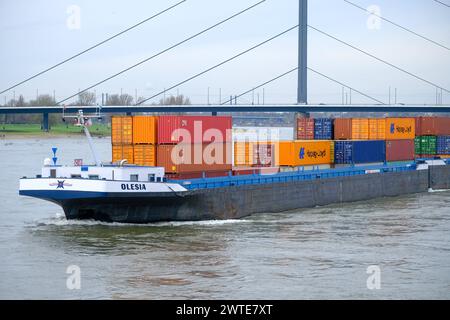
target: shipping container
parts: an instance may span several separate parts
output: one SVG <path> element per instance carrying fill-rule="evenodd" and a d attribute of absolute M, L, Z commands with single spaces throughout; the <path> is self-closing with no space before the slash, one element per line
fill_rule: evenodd
<path fill-rule="evenodd" d="M 127 163 L 132 164 L 134 163 L 133 150 L 133 145 L 112 145 L 112 162 L 117 162 L 123 160 L 127 160 Z"/>
<path fill-rule="evenodd" d="M 371 140 L 385 140 L 386 136 L 386 120 L 384 119 L 371 118 L 367 121 L 369 121 L 369 132 L 368 139 Z"/>
<path fill-rule="evenodd" d="M 369 119 L 365 118 L 353 118 L 352 120 L 351 139 L 354 140 L 368 140 L 369 138 Z"/>
<path fill-rule="evenodd" d="M 372 163 L 385 162 L 386 158 L 386 145 L 385 141 L 381 140 L 367 140 L 363 141 L 335 141 L 335 147 L 334 145 L 335 155 L 335 164 L 349 164 L 368 163 Z"/>
<path fill-rule="evenodd" d="M 415 119 L 416 129 L 416 136 L 429 135 L 433 135 L 437 136 L 442 135 L 442 136 L 446 135 L 450 135 L 450 117 L 418 117 Z"/>
<path fill-rule="evenodd" d="M 352 138 L 352 119 L 350 118 L 338 118 L 334 119 L 334 139 L 337 140 L 347 140 Z"/>
<path fill-rule="evenodd" d="M 414 140 L 386 140 L 386 161 L 392 162 L 393 161 L 400 161 L 413 160 L 415 153 L 415 144 Z"/>
<path fill-rule="evenodd" d="M 297 139 L 300 140 L 314 140 L 314 127 L 315 127 L 314 123 L 314 119 L 310 118 L 299 117 L 298 119 L 297 117 Z"/>
<path fill-rule="evenodd" d="M 231 156 L 231 143 L 188 144 L 181 143 L 177 145 L 157 145 L 157 165 L 165 168 L 165 172 L 172 173 L 198 172 L 207 171 L 223 171 L 232 169 Z"/>
<path fill-rule="evenodd" d="M 152 144 L 148 144 L 146 145 L 134 145 L 133 148 L 133 163 L 137 165 L 146 166 L 156 166 L 156 146 Z"/>
<path fill-rule="evenodd" d="M 275 148 L 278 149 L 277 154 L 275 158 L 279 166 L 291 166 L 291 167 L 312 165 L 321 164 L 331 164 L 331 159 L 332 141 L 327 141 L 317 140 L 313 141 L 303 140 L 297 140 L 295 141 L 282 141 L 278 143 Z"/>
<path fill-rule="evenodd" d="M 158 144 L 175 144 L 183 141 L 185 143 L 202 143 L 231 141 L 232 118 L 228 116 L 159 116 L 157 128 L 158 135 L 157 136 Z"/>
<path fill-rule="evenodd" d="M 386 118 L 386 137 L 385 135 L 386 140 L 400 140 L 402 139 L 411 140 L 415 138 L 415 118 Z"/>
<path fill-rule="evenodd" d="M 157 144 L 157 117 L 153 116 L 133 116 L 132 120 L 133 126 L 133 144 Z"/>
<path fill-rule="evenodd" d="M 111 121 L 111 139 L 112 145 L 133 144 L 133 121 L 131 116 L 112 116 Z"/>
<path fill-rule="evenodd" d="M 437 142 L 437 138 L 434 136 L 420 136 L 415 138 L 415 154 L 419 155 L 422 154 L 436 154 Z"/>
<path fill-rule="evenodd" d="M 436 153 L 442 155 L 446 155 L 450 154 L 450 136 L 438 136 L 436 140 Z"/>
<path fill-rule="evenodd" d="M 236 166 L 266 166 L 271 167 L 274 163 L 274 143 L 270 142 L 234 142 L 234 160 L 233 164 Z"/>
<path fill-rule="evenodd" d="M 314 139 L 317 140 L 332 140 L 333 138 L 333 120 L 328 118 L 317 118 L 319 119 L 314 119 Z"/>

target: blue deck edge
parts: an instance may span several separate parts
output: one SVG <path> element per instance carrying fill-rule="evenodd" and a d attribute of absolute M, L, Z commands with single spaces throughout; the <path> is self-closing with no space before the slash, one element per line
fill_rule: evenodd
<path fill-rule="evenodd" d="M 257 174 L 237 176 L 232 176 L 230 171 L 228 176 L 224 177 L 206 178 L 179 180 L 168 180 L 168 182 L 179 183 L 188 190 L 205 189 L 209 189 L 234 186 L 249 185 L 255 185 L 277 183 L 334 178 L 346 176 L 351 176 L 362 175 L 372 173 L 386 173 L 410 171 L 416 170 L 417 166 L 416 162 L 412 161 L 399 164 L 385 164 L 366 166 L 353 166 L 342 168 L 326 169 L 304 170 L 300 169 L 296 171 L 276 173 L 277 174 Z M 450 165 L 450 159 L 446 159 L 446 164 Z M 379 172 L 368 172 L 368 170 L 373 171 Z"/>

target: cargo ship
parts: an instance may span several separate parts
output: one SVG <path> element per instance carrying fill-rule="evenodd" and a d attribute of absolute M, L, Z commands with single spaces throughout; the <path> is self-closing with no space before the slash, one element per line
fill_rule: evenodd
<path fill-rule="evenodd" d="M 414 129 L 416 119 L 394 119 L 378 121 L 385 128 L 369 130 L 369 121 L 347 121 L 347 129 L 342 130 L 341 135 L 357 135 L 359 139 L 369 138 L 370 131 L 384 136 L 377 140 L 305 140 L 232 143 L 228 130 L 231 126 L 231 118 L 204 118 L 184 116 L 163 116 L 156 118 L 141 116 L 137 117 L 113 117 L 112 124 L 113 162 L 106 164 L 98 162 L 93 150 L 96 165 L 84 165 L 80 162 L 72 166 L 61 166 L 53 159 L 45 159 L 41 173 L 32 178 L 23 177 L 20 181 L 20 195 L 29 196 L 53 202 L 61 206 L 68 219 L 92 219 L 109 222 L 142 223 L 165 221 L 189 221 L 219 219 L 236 219 L 257 213 L 280 212 L 303 208 L 413 193 L 425 192 L 430 189 L 450 189 L 450 162 L 444 155 L 430 154 L 426 158 L 414 153 L 415 149 L 421 149 L 421 138 L 416 139 Z M 234 144 L 233 164 L 245 164 L 245 167 L 233 167 L 230 162 L 216 163 L 202 159 L 196 161 L 195 154 L 181 149 L 181 154 L 175 148 L 186 146 L 198 149 L 202 154 L 209 149 L 215 150 L 213 158 L 229 149 Z M 298 133 L 312 138 L 330 139 L 333 134 L 332 122 L 320 118 L 318 129 L 311 130 L 310 121 L 299 120 L 300 125 L 305 124 L 307 130 L 298 129 Z M 85 129 L 92 151 L 92 143 L 85 123 L 87 118 L 80 112 L 76 121 Z M 447 149 L 446 139 L 442 138 L 440 150 L 447 153 Z M 195 128 L 194 119 L 202 120 L 203 128 Z M 387 136 L 405 137 L 409 139 L 386 140 Z M 185 140 L 187 135 L 196 137 L 189 141 Z M 214 129 L 215 134 L 205 134 L 210 129 Z M 174 161 L 173 155 L 179 156 L 181 161 Z M 390 123 L 394 123 L 393 131 Z"/>

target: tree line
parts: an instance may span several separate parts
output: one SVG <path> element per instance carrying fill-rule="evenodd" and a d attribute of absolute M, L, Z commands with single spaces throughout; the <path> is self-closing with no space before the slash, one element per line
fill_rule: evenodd
<path fill-rule="evenodd" d="M 27 102 L 21 94 L 17 99 L 11 99 L 6 103 L 5 107 L 17 107 L 17 108 L 29 106 L 55 106 L 57 105 L 54 97 L 49 94 L 42 94 Z M 120 94 L 104 94 L 104 106 L 127 106 L 136 104 L 132 95 L 125 93 Z M 3 123 L 17 124 L 34 123 L 40 123 L 42 120 L 42 115 L 38 114 L 10 114 L 8 115 L 3 115 Z M 93 92 L 86 91 L 79 94 L 76 101 L 65 105 L 69 106 L 94 106 L 98 104 L 96 94 Z M 191 103 L 189 98 L 182 95 L 175 96 L 171 95 L 159 100 L 159 103 L 153 103 L 150 105 L 190 105 Z M 50 124 L 53 125 L 61 122 L 61 116 L 57 114 L 50 114 L 49 117 Z M 144 97 L 138 97 L 137 102 L 141 101 L 145 99 Z"/>

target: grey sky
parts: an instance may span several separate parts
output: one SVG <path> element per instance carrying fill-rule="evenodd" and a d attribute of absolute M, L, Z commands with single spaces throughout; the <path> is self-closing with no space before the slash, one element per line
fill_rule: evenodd
<path fill-rule="evenodd" d="M 14 1 L 0 0 L 0 71 L 0 90 L 5 88 L 177 2 L 160 0 L 142 1 L 74 1 L 58 0 Z M 184 4 L 71 62 L 15 89 L 16 96 L 23 94 L 27 100 L 35 97 L 37 93 L 56 93 L 56 98 L 61 99 L 153 54 L 258 1 L 254 0 L 189 0 Z M 147 97 L 246 49 L 298 23 L 298 0 L 268 0 L 261 5 L 212 31 L 96 88 L 97 96 L 102 92 L 117 93 L 121 91 Z M 309 0 L 309 24 L 321 29 L 446 88 L 450 88 L 450 51 L 436 46 L 382 21 L 379 29 L 370 29 L 367 25 L 368 15 L 340 0 Z M 367 57 L 314 31 L 309 29 L 309 66 L 375 97 L 387 102 L 389 86 L 398 89 L 398 101 L 405 103 L 435 103 L 435 88 Z M 296 66 L 297 62 L 297 30 L 292 32 L 179 88 L 179 92 L 189 96 L 194 103 L 207 103 L 207 88 L 210 87 L 210 103 L 218 102 L 219 87 L 222 92 L 222 99 L 244 91 Z M 377 4 L 384 16 L 450 47 L 450 9 L 431 0 L 405 0 L 377 1 L 351 0 L 364 7 Z M 309 103 L 341 103 L 341 87 L 309 72 Z M 296 72 L 265 87 L 265 103 L 294 103 L 296 98 Z M 70 15 L 66 11 L 73 4 L 80 8 L 80 29 L 70 29 L 67 24 Z M 352 102 L 370 103 L 369 99 L 353 94 Z M 11 91 L 0 97 L 2 104 L 5 95 L 8 100 L 14 96 Z M 240 102 L 251 103 L 251 94 L 244 97 Z M 443 93 L 444 103 L 449 103 L 449 94 Z M 262 103 L 262 89 L 254 93 L 259 95 Z"/>

